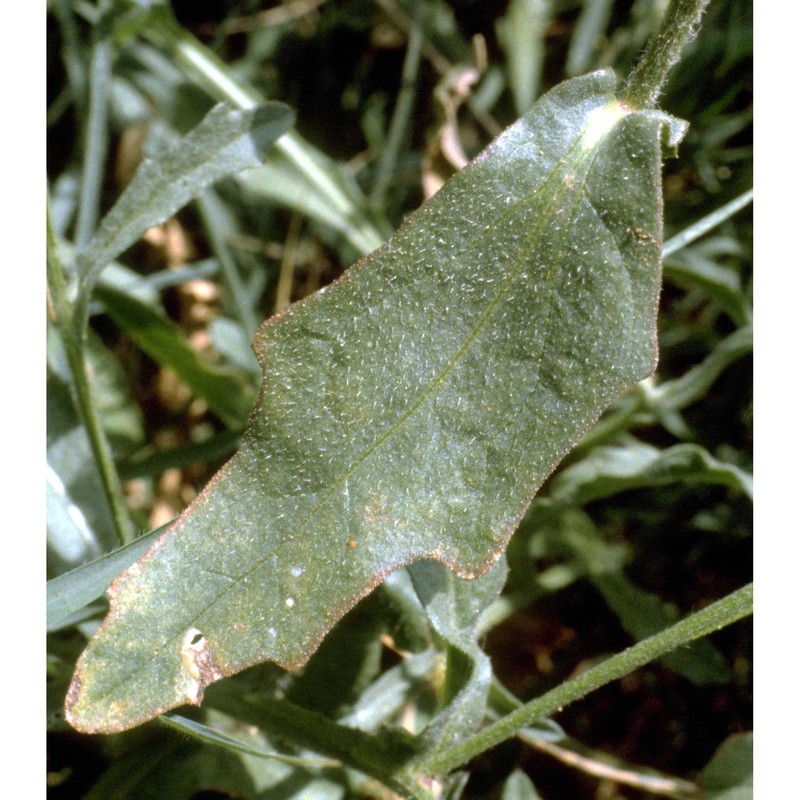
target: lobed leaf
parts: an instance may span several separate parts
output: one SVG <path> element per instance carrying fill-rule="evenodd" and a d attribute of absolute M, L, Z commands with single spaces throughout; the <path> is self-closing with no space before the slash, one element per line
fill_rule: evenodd
<path fill-rule="evenodd" d="M 122 731 L 182 703 L 200 703 L 205 685 L 267 659 L 291 669 L 304 663 L 336 621 L 393 570 L 424 558 L 439 560 L 463 578 L 480 577 L 497 561 L 535 492 L 562 457 L 617 395 L 652 372 L 656 361 L 655 314 L 660 282 L 661 221 L 660 176 L 663 133 L 670 131 L 673 145 L 683 129 L 658 112 L 631 110 L 615 98 L 613 73 L 606 71 L 566 82 L 546 95 L 407 222 L 394 237 L 337 283 L 264 324 L 253 342 L 266 379 L 239 451 L 176 523 L 139 562 L 111 584 L 109 616 L 78 662 L 67 700 L 67 719 L 82 731 Z"/>

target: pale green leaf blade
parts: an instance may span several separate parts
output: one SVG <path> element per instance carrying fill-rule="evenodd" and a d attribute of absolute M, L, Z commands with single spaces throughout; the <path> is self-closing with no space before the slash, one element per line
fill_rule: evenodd
<path fill-rule="evenodd" d="M 498 21 L 498 35 L 501 45 L 506 53 L 508 80 L 517 113 L 522 114 L 530 108 L 539 91 L 546 48 L 544 43 L 547 29 L 550 24 L 553 11 L 551 0 L 510 0 L 505 16 Z"/>
<path fill-rule="evenodd" d="M 481 576 L 497 560 L 539 485 L 615 396 L 652 372 L 655 364 L 655 312 L 660 283 L 661 219 L 660 184 L 662 134 L 671 121 L 659 113 L 631 111 L 614 97 L 615 76 L 609 70 L 564 83 L 546 96 L 410 219 L 388 243 L 335 284 L 261 327 L 254 344 L 266 378 L 241 449 L 169 532 L 133 567 L 111 585 L 111 614 L 78 663 L 67 703 L 68 720 L 84 731 L 120 731 L 186 702 L 199 703 L 206 684 L 266 659 L 291 669 L 305 662 L 334 623 L 391 571 L 424 557 L 439 560 L 464 577 Z"/>
<path fill-rule="evenodd" d="M 593 449 L 588 457 L 563 470 L 553 481 L 550 487 L 550 497 L 559 502 L 581 505 L 628 490 L 645 487 L 657 487 L 679 482 L 690 484 L 718 484 L 741 492 L 753 499 L 753 479 L 751 474 L 733 464 L 729 464 L 716 459 L 702 446 L 691 444 L 681 444 L 662 450 L 641 442 L 633 442 L 624 447 L 603 447 Z"/>
<path fill-rule="evenodd" d="M 652 400 L 657 409 L 663 412 L 685 408 L 705 395 L 716 380 L 731 364 L 751 353 L 753 346 L 753 328 L 751 324 L 738 329 L 723 339 L 705 359 L 678 378 L 660 385 L 652 393 Z"/>
<path fill-rule="evenodd" d="M 703 791 L 703 797 L 709 800 L 753 800 L 753 759 L 754 740 L 752 732 L 729 735 L 700 774 L 698 781 Z"/>
<path fill-rule="evenodd" d="M 267 103 L 255 108 L 244 110 L 233 109 L 222 104 L 215 106 L 195 129 L 167 150 L 142 163 L 132 181 L 103 221 L 91 241 L 78 257 L 79 268 L 83 278 L 94 274 L 136 241 L 144 231 L 166 219 L 209 185 L 222 178 L 250 167 L 259 166 L 267 148 L 293 125 L 293 113 L 285 104 Z"/>
<path fill-rule="evenodd" d="M 542 800 L 530 778 L 520 769 L 516 769 L 507 779 L 503 787 L 501 796 L 501 800 Z"/>
<path fill-rule="evenodd" d="M 657 595 L 638 588 L 621 573 L 608 573 L 590 576 L 593 583 L 620 621 L 624 628 L 638 640 L 642 640 L 665 629 L 677 620 L 678 615 L 674 608 L 663 603 Z M 705 638 L 662 656 L 662 663 L 697 684 L 722 684 L 731 679 L 731 674 L 724 656 Z"/>
<path fill-rule="evenodd" d="M 101 596 L 115 577 L 135 563 L 152 545 L 164 531 L 166 525 L 140 537 L 128 544 L 89 563 L 76 568 L 48 581 L 47 586 L 46 613 L 48 629 L 55 628 L 61 621 L 93 600 Z"/>
<path fill-rule="evenodd" d="M 334 761 L 318 759 L 309 759 L 273 752 L 261 750 L 244 743 L 227 734 L 196 721 L 177 715 L 166 715 L 161 718 L 163 723 L 199 740 L 209 744 L 223 748 L 242 755 L 250 755 L 266 759 L 273 759 L 286 764 L 311 767 L 338 765 Z"/>
<path fill-rule="evenodd" d="M 428 753 L 466 738 L 479 728 L 487 712 L 487 701 L 492 679 L 492 670 L 489 658 L 479 647 L 478 638 L 481 620 L 489 607 L 498 597 L 506 580 L 507 568 L 503 557 L 489 572 L 474 581 L 465 581 L 456 577 L 441 564 L 428 560 L 413 564 L 408 569 L 418 596 L 434 629 L 447 644 L 447 684 L 444 688 L 442 708 L 425 730 L 421 740 L 422 746 Z"/>

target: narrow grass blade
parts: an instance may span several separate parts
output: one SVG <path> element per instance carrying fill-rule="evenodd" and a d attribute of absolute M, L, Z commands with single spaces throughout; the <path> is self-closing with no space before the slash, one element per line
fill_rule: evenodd
<path fill-rule="evenodd" d="M 133 542 L 93 561 L 48 581 L 47 586 L 46 614 L 48 628 L 56 626 L 68 616 L 102 595 L 116 576 L 136 562 L 169 526 L 165 525 L 138 538 Z"/>

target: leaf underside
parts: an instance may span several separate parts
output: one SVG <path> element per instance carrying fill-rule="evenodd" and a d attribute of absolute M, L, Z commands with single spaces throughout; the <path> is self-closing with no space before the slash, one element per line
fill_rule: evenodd
<path fill-rule="evenodd" d="M 79 660 L 67 700 L 67 717 L 76 728 L 89 732 L 123 731 L 180 704 L 200 702 L 206 684 L 268 659 L 290 669 L 303 664 L 336 621 L 393 570 L 423 558 L 439 560 L 465 579 L 482 575 L 496 562 L 540 484 L 610 402 L 656 367 L 655 314 L 660 283 L 661 215 L 660 184 L 662 131 L 679 126 L 659 112 L 629 110 L 614 97 L 614 73 L 604 71 L 560 84 L 415 213 L 388 243 L 347 272 L 341 280 L 262 325 L 253 342 L 266 379 L 239 451 L 140 562 L 116 579 L 109 590 L 110 614 Z"/>

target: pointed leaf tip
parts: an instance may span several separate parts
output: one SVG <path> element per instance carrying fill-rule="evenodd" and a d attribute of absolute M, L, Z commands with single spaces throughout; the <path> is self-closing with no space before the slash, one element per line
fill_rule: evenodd
<path fill-rule="evenodd" d="M 655 311 L 659 291 L 662 230 L 660 188 L 662 117 L 627 109 L 614 96 L 614 75 L 609 70 L 569 81 L 547 94 L 409 220 L 391 240 L 330 287 L 264 324 L 253 342 L 265 375 L 257 406 L 239 451 L 136 568 L 114 581 L 108 618 L 80 658 L 67 704 L 70 722 L 85 731 L 123 730 L 184 702 L 198 702 L 206 683 L 267 659 L 289 668 L 303 664 L 337 620 L 394 569 L 424 558 L 439 560 L 463 577 L 480 577 L 498 559 L 537 488 L 606 406 L 628 386 L 649 375 L 655 367 Z"/>
<path fill-rule="evenodd" d="M 294 112 L 283 103 L 270 102 L 248 109 L 235 109 L 223 103 L 215 105 L 197 126 L 185 136 L 142 162 L 130 183 L 106 216 L 85 249 L 78 254 L 78 262 L 83 280 L 94 276 L 113 259 L 133 244 L 147 229 L 162 222 L 216 181 L 246 169 L 260 165 L 269 146 L 290 129 L 294 122 Z"/>

